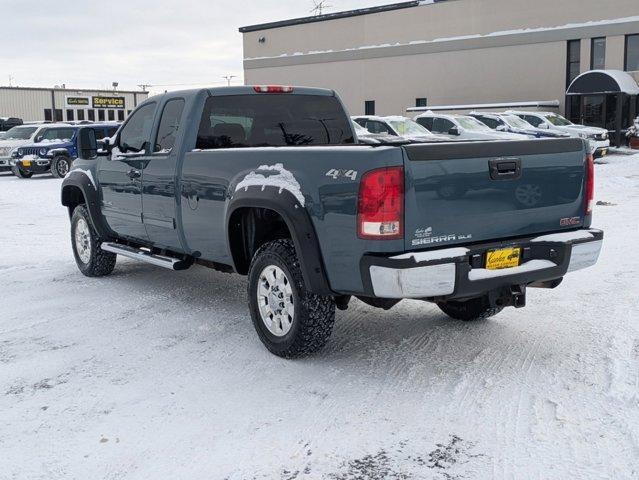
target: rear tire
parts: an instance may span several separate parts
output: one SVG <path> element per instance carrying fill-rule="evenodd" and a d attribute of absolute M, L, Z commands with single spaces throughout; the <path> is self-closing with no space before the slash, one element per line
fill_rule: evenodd
<path fill-rule="evenodd" d="M 23 179 L 28 179 L 32 177 L 34 173 L 28 172 L 26 172 L 22 170 L 18 167 L 17 166 L 12 168 L 12 171 L 16 177 Z"/>
<path fill-rule="evenodd" d="M 271 241 L 263 246 L 254 255 L 248 274 L 248 286 L 249 306 L 254 326 L 261 341 L 271 353 L 284 358 L 302 357 L 316 352 L 324 346 L 330 337 L 335 319 L 335 303 L 333 298 L 319 295 L 307 291 L 295 249 L 291 239 Z"/>
<path fill-rule="evenodd" d="M 73 251 L 77 266 L 82 273 L 88 277 L 99 277 L 111 274 L 116 265 L 117 255 L 101 249 L 101 242 L 92 224 L 87 208 L 83 205 L 79 205 L 75 209 L 72 216 L 71 225 L 71 238 Z"/>
<path fill-rule="evenodd" d="M 65 156 L 57 156 L 52 160 L 51 167 L 51 172 L 54 178 L 64 178 L 71 169 L 71 159 Z"/>
<path fill-rule="evenodd" d="M 437 303 L 438 306 L 445 314 L 454 319 L 468 322 L 473 321 L 485 320 L 496 315 L 502 311 L 504 307 L 491 307 L 487 296 L 483 296 L 463 301 L 446 301 Z"/>

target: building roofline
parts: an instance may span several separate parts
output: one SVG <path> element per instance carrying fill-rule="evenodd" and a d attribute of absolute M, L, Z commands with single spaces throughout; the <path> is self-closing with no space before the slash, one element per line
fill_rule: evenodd
<path fill-rule="evenodd" d="M 304 17 L 255 25 L 240 27 L 238 32 L 245 33 L 257 31 L 318 22 L 365 15 L 378 13 L 415 7 L 425 3 L 419 0 L 413 1 L 409 1 L 379 6 L 358 9 L 313 16 Z M 433 3 L 442 2 L 446 0 L 433 0 Z"/>
<path fill-rule="evenodd" d="M 148 91 L 139 90 L 135 91 L 123 90 L 106 90 L 102 89 L 80 88 L 57 88 L 35 87 L 2 86 L 0 86 L 0 90 L 12 90 L 43 91 L 68 92 L 72 94 L 81 94 L 87 92 L 92 92 L 114 94 L 149 94 Z"/>

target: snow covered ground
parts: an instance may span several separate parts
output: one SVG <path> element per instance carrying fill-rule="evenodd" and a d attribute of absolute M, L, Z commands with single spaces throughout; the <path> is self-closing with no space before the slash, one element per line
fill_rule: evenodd
<path fill-rule="evenodd" d="M 111 278 L 87 280 L 77 271 L 71 252 L 66 211 L 59 204 L 59 180 L 41 176 L 28 181 L 0 175 L 0 479 L 329 479 L 639 479 L 639 257 L 637 250 L 639 214 L 639 156 L 615 155 L 597 166 L 597 205 L 594 226 L 607 230 L 604 250 L 598 266 L 569 276 L 556 291 L 530 290 L 527 309 L 510 309 L 486 323 L 467 324 L 450 321 L 432 305 L 406 301 L 387 314 L 355 301 L 347 312 L 339 312 L 333 337 L 322 354 L 299 361 L 284 361 L 266 352 L 253 330 L 245 302 L 245 279 L 198 268 L 176 273 L 122 259 Z"/>

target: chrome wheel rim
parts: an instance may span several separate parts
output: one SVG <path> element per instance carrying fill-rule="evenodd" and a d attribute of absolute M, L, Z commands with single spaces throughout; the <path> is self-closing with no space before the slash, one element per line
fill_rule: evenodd
<path fill-rule="evenodd" d="M 67 160 L 62 159 L 57 162 L 56 163 L 56 167 L 58 174 L 62 177 L 66 176 L 69 170 L 69 166 Z"/>
<path fill-rule="evenodd" d="M 274 265 L 269 265 L 263 269 L 259 277 L 257 291 L 257 299 L 260 316 L 262 321 L 267 328 L 269 332 L 278 337 L 283 337 L 290 331 L 294 320 L 294 304 L 292 287 L 288 278 L 282 269 Z"/>
<path fill-rule="evenodd" d="M 517 200 L 524 205 L 529 206 L 534 206 L 538 204 L 542 197 L 541 189 L 539 185 L 526 184 L 518 187 L 515 192 Z"/>
<path fill-rule="evenodd" d="M 77 253 L 82 263 L 86 264 L 89 263 L 91 255 L 91 240 L 89 227 L 85 219 L 80 218 L 76 225 L 74 239 Z"/>

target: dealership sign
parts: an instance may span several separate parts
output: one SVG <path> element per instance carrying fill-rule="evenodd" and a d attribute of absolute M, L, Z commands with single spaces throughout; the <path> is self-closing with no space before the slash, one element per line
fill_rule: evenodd
<path fill-rule="evenodd" d="M 78 97 L 66 97 L 66 105 L 69 107 L 89 107 L 97 109 L 125 109 L 125 97 L 93 96 L 86 96 L 82 97 L 76 96 Z"/>
<path fill-rule="evenodd" d="M 87 97 L 66 97 L 66 100 L 67 106 L 88 106 L 89 104 L 89 98 Z"/>
<path fill-rule="evenodd" d="M 93 96 L 93 108 L 102 108 L 125 109 L 125 97 L 113 97 Z"/>

